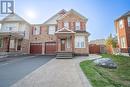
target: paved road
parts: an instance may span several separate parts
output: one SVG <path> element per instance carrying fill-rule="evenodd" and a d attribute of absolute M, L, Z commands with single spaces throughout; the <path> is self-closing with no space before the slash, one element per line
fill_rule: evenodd
<path fill-rule="evenodd" d="M 46 63 L 50 60 L 54 58 L 54 56 L 24 56 L 22 57 L 18 57 L 13 59 L 9 61 L 0 62 L 0 87 L 8 87 L 15 83 L 16 82 L 24 77 L 28 74 L 40 67 L 42 65 Z"/>

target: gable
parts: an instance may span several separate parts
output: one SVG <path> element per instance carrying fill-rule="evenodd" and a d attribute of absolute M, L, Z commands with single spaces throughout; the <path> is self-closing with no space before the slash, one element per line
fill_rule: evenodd
<path fill-rule="evenodd" d="M 56 33 L 75 33 L 75 32 L 65 27 L 61 29 L 56 31 Z"/>
<path fill-rule="evenodd" d="M 12 22 L 14 21 L 19 22 L 17 21 L 21 22 L 19 21 L 26 22 L 28 24 L 30 24 L 21 17 L 14 13 L 15 14 L 11 14 L 7 16 L 3 19 L 0 21 L 5 22 Z"/>
<path fill-rule="evenodd" d="M 71 10 L 67 12 L 67 13 L 62 16 L 57 19 L 59 20 L 83 20 L 87 21 L 87 18 L 83 16 L 74 10 L 72 8 Z"/>
<path fill-rule="evenodd" d="M 44 24 L 57 24 L 57 19 L 66 13 L 66 10 L 63 9 L 56 14 L 46 21 L 45 20 Z"/>

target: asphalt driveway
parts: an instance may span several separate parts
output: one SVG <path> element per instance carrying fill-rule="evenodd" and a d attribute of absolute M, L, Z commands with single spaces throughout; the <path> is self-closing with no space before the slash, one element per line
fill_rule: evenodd
<path fill-rule="evenodd" d="M 19 80 L 23 78 L 30 73 L 38 68 L 42 65 L 46 63 L 55 57 L 53 56 L 21 56 L 23 57 L 19 56 L 21 57 L 14 57 L 14 59 L 7 61 L 0 62 L 0 87 L 8 87 L 10 86 Z"/>

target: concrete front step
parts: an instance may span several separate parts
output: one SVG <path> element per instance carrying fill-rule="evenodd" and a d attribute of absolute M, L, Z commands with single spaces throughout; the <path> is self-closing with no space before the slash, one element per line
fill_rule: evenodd
<path fill-rule="evenodd" d="M 72 57 L 56 57 L 56 59 L 72 59 Z"/>
<path fill-rule="evenodd" d="M 56 56 L 57 59 L 69 59 L 73 57 L 73 53 L 71 52 L 58 52 Z"/>

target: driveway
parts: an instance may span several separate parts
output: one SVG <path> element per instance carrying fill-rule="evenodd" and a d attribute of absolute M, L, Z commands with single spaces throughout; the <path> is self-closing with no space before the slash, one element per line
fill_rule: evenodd
<path fill-rule="evenodd" d="M 28 75 L 11 86 L 12 87 L 92 87 L 88 80 L 82 71 L 79 65 L 80 62 L 86 60 L 91 59 L 99 57 L 95 55 L 93 56 L 79 56 L 75 57 L 72 59 L 54 59 L 50 61 L 46 64 L 42 66 Z"/>
<path fill-rule="evenodd" d="M 53 56 L 22 56 L 18 57 L 13 57 L 15 58 L 8 61 L 6 61 L 0 62 L 0 87 L 8 87 L 15 83 L 19 80 L 23 78 L 30 73 L 38 68 L 42 65 L 46 63 L 55 57 Z"/>

